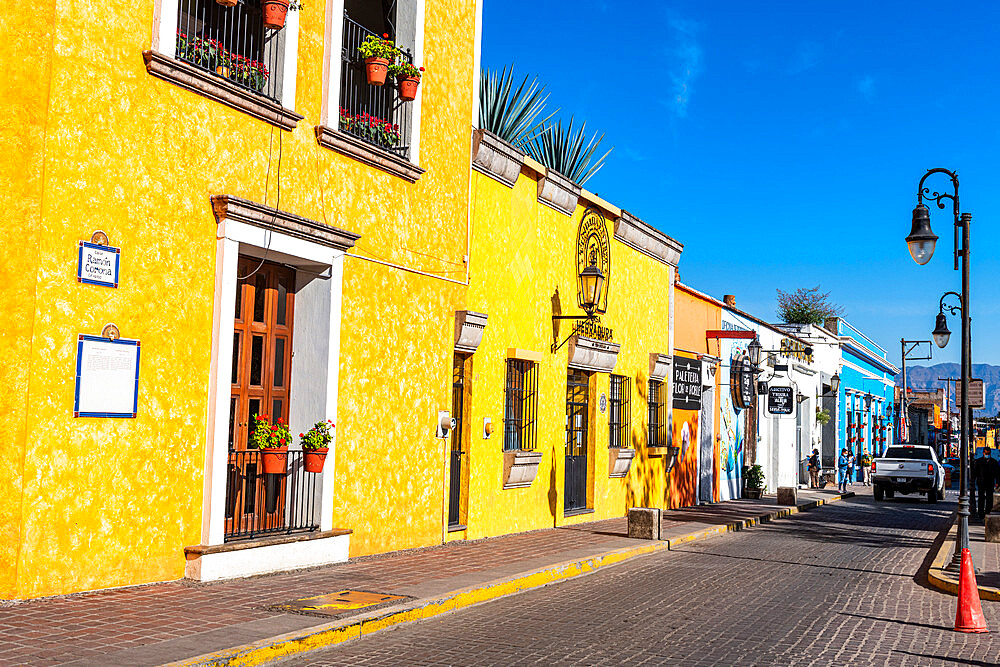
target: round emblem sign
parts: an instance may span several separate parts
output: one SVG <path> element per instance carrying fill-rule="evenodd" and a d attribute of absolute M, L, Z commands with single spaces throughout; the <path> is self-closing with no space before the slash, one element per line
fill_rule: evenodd
<path fill-rule="evenodd" d="M 580 276 L 588 266 L 596 266 L 604 276 L 603 286 L 597 301 L 596 313 L 602 314 L 607 311 L 607 300 L 611 274 L 611 265 L 610 246 L 606 220 L 597 208 L 588 208 L 584 212 L 579 225 L 577 243 L 578 306 L 583 309 L 583 285 Z"/>
<path fill-rule="evenodd" d="M 731 360 L 730 371 L 730 387 L 733 404 L 738 411 L 752 406 L 754 394 L 754 375 L 750 367 L 749 361 L 743 353 Z"/>

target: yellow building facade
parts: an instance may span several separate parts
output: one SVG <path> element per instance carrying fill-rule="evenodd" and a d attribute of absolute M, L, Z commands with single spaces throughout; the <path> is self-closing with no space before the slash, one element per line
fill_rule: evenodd
<path fill-rule="evenodd" d="M 712 350 L 673 338 L 677 317 L 692 317 L 692 341 L 717 318 L 713 307 L 674 290 L 681 243 L 475 128 L 481 3 L 400 0 L 387 15 L 378 3 L 338 0 L 287 14 L 283 28 L 269 30 L 255 1 L 224 9 L 213 0 L 159 0 L 112 16 L 111 33 L 75 5 L 44 3 L 0 49 L 32 63 L 4 80 L 2 144 L 23 159 L 3 161 L 9 226 L 21 244 L 2 269 L 14 289 L 2 342 L 9 390 L 0 401 L 0 421 L 10 440 L 0 452 L 0 599 L 20 599 L 191 577 L 210 580 L 339 562 L 357 556 L 623 516 L 630 507 L 678 507 L 716 498 L 701 487 L 719 465 L 675 416 L 675 382 L 705 392 Z M 425 73 L 415 100 L 406 101 L 392 81 L 381 87 L 368 83 L 357 45 L 384 33 Z M 257 416 L 288 422 L 293 440 L 281 473 L 264 472 L 262 455 L 248 444 Z M 336 423 L 323 472 L 307 472 L 296 436 L 323 419 Z M 90 281 L 87 267 L 109 257 L 118 265 L 111 278 Z M 704 378 L 691 372 L 674 376 L 680 357 L 704 363 Z M 225 32 L 234 24 L 249 25 L 253 39 Z"/>
<path fill-rule="evenodd" d="M 350 548 L 363 554 L 441 539 L 431 512 L 440 478 L 432 411 L 450 400 L 448 318 L 464 301 L 468 247 L 469 133 L 475 99 L 477 3 L 418 0 L 397 3 L 394 16 L 379 15 L 371 3 L 336 0 L 289 13 L 281 30 L 262 28 L 259 2 L 226 9 L 212 1 L 162 0 L 116 9 L 96 23 L 87 5 L 44 2 L 8 36 L 3 56 L 17 74 L 4 80 L 2 145 L 20 160 L 3 160 L 8 228 L 22 239 L 2 270 L 14 288 L 3 341 L 8 385 L 0 413 L 7 435 L 0 488 L 0 598 L 17 599 L 181 578 L 187 571 L 203 578 L 251 573 L 269 560 L 304 564 L 346 559 L 350 536 L 338 529 L 360 526 Z M 254 414 L 271 412 L 278 399 L 295 435 L 322 418 L 336 421 L 335 445 L 307 500 L 312 516 L 291 520 L 292 481 L 276 490 L 257 484 L 261 503 L 278 497 L 286 524 L 315 525 L 312 551 L 277 543 L 238 562 L 225 549 L 235 524 L 230 490 L 255 484 L 245 466 L 230 455 Z M 134 418 L 74 417 L 80 333 L 100 337 L 107 324 L 141 347 Z M 402 103 L 394 87 L 366 87 L 357 47 L 359 36 L 387 31 L 426 72 L 415 101 Z M 93 240 L 121 250 L 116 288 L 77 282 L 79 243 Z M 255 294 L 276 325 L 247 321 L 243 331 L 253 344 L 233 340 L 236 304 Z M 374 136 L 353 119 L 365 112 L 393 122 L 395 136 Z M 265 367 L 275 386 L 237 396 L 237 387 Z M 238 12 L 259 43 L 229 33 L 223 12 Z M 267 66 L 267 82 L 248 78 L 235 56 Z M 403 481 L 393 458 L 415 459 Z M 293 293 L 294 312 L 273 304 Z M 220 45 L 211 57 L 203 54 L 213 36 Z"/>

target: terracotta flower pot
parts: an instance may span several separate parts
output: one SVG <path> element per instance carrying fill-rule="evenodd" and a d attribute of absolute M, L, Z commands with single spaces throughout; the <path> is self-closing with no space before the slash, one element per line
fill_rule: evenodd
<path fill-rule="evenodd" d="M 328 451 L 327 447 L 311 450 L 304 450 L 304 468 L 306 472 L 317 473 L 322 472 Z"/>
<path fill-rule="evenodd" d="M 267 474 L 283 474 L 287 472 L 287 458 L 288 448 L 286 447 L 264 449 L 260 450 L 263 472 Z"/>
<path fill-rule="evenodd" d="M 389 60 L 384 58 L 372 57 L 364 60 L 366 67 L 367 80 L 369 84 L 379 86 L 384 85 L 388 70 Z"/>
<path fill-rule="evenodd" d="M 413 101 L 416 96 L 418 87 L 420 83 L 420 79 L 415 77 L 399 77 L 397 80 L 400 101 Z"/>
<path fill-rule="evenodd" d="M 216 69 L 216 73 L 220 76 L 225 78 L 229 78 L 229 71 L 227 67 L 222 66 L 218 66 Z"/>
<path fill-rule="evenodd" d="M 233 7 L 238 4 L 238 0 L 216 0 L 218 4 L 227 7 Z"/>
<path fill-rule="evenodd" d="M 263 19 L 264 25 L 267 29 L 278 30 L 284 27 L 289 6 L 291 0 L 264 0 L 263 5 Z"/>

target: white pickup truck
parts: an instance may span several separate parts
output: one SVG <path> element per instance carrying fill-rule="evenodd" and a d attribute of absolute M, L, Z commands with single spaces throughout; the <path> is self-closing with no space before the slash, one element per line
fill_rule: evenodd
<path fill-rule="evenodd" d="M 944 471 L 932 447 L 919 445 L 894 445 L 887 448 L 884 456 L 873 461 L 872 470 L 873 496 L 876 501 L 881 501 L 884 497 L 893 498 L 895 494 L 926 493 L 928 502 L 933 503 L 944 497 Z"/>

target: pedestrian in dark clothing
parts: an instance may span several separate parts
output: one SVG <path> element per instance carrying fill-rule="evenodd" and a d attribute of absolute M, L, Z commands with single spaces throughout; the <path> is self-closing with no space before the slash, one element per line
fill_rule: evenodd
<path fill-rule="evenodd" d="M 814 449 L 811 456 L 808 459 L 808 469 L 810 476 L 810 488 L 820 488 L 819 478 L 821 467 L 819 449 Z"/>
<path fill-rule="evenodd" d="M 993 508 L 993 492 L 1000 476 L 1000 463 L 992 457 L 990 447 L 984 447 L 981 457 L 975 460 L 972 469 L 972 475 L 978 489 L 978 517 L 983 520 L 985 515 L 991 513 Z"/>

